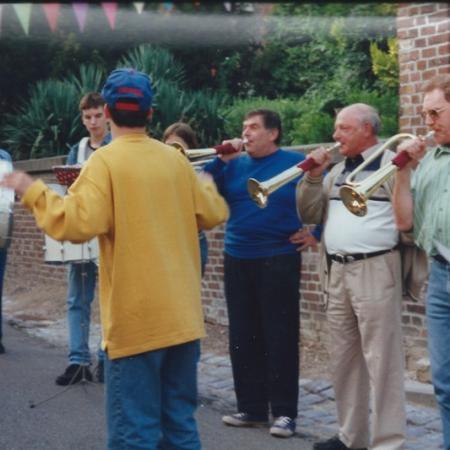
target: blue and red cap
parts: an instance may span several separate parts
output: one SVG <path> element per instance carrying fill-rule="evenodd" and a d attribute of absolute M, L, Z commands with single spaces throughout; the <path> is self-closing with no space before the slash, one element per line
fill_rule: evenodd
<path fill-rule="evenodd" d="M 122 68 L 113 70 L 107 79 L 101 93 L 105 101 L 108 106 L 117 110 L 130 111 L 139 111 L 146 112 L 151 108 L 152 104 L 153 93 L 149 76 L 143 73 L 130 68 Z"/>

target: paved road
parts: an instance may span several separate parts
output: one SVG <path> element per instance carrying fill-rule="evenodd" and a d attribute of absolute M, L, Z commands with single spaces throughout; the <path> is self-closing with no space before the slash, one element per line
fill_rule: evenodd
<path fill-rule="evenodd" d="M 103 399 L 103 386 L 91 383 L 73 386 L 67 390 L 54 384 L 54 377 L 64 369 L 66 362 L 65 350 L 51 345 L 39 339 L 30 337 L 22 331 L 6 326 L 4 340 L 7 351 L 6 355 L 0 355 L 0 450 L 105 450 L 105 433 Z M 222 411 L 218 402 L 214 399 L 202 398 L 202 404 L 198 411 L 199 426 L 204 450 L 308 450 L 312 447 L 310 438 L 300 435 L 288 440 L 278 439 L 269 436 L 266 428 L 241 430 L 223 426 L 220 419 Z"/>

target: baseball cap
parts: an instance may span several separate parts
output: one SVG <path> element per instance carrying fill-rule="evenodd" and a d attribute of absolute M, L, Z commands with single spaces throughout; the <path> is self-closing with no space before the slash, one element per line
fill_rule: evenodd
<path fill-rule="evenodd" d="M 102 90 L 102 95 L 108 106 L 117 110 L 134 111 L 148 111 L 151 107 L 152 103 L 153 93 L 149 76 L 132 68 L 114 69 L 108 77 Z"/>

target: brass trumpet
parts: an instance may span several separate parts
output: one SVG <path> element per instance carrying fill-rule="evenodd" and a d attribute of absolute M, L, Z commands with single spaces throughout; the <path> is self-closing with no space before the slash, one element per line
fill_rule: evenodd
<path fill-rule="evenodd" d="M 177 149 L 187 157 L 190 161 L 193 166 L 202 165 L 210 161 L 214 157 L 220 155 L 226 155 L 235 153 L 239 152 L 230 144 L 221 144 L 210 148 L 192 149 L 186 149 L 181 143 L 177 142 L 170 143 L 170 145 Z M 244 144 L 246 143 L 244 140 Z"/>
<path fill-rule="evenodd" d="M 253 178 L 250 178 L 247 183 L 247 188 L 251 198 L 253 199 L 260 208 L 265 208 L 268 203 L 268 196 L 273 192 L 301 175 L 317 166 L 317 163 L 312 158 L 308 158 L 300 163 L 263 182 L 261 182 Z M 339 148 L 341 144 L 337 143 L 327 149 L 327 152 L 331 152 Z"/>
<path fill-rule="evenodd" d="M 344 204 L 351 213 L 361 217 L 367 214 L 367 203 L 370 196 L 388 179 L 399 170 L 403 168 L 410 160 L 409 154 L 405 151 L 399 153 L 389 162 L 360 182 L 353 182 L 354 177 L 393 144 L 408 138 L 413 139 L 417 136 L 407 133 L 400 133 L 393 136 L 389 139 L 375 152 L 354 170 L 350 174 L 346 179 L 345 184 L 340 190 L 340 196 Z M 430 131 L 424 136 L 419 136 L 420 139 L 426 140 L 430 138 L 434 135 L 434 131 Z"/>

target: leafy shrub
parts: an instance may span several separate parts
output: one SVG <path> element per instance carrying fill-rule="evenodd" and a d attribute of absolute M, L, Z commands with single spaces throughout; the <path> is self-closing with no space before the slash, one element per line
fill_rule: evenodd
<path fill-rule="evenodd" d="M 79 94 L 74 85 L 56 80 L 48 80 L 37 83 L 30 91 L 29 99 L 18 109 L 17 113 L 7 115 L 2 131 L 3 140 L 12 154 L 14 159 L 25 159 L 64 154 L 68 152 L 68 142 L 75 142 L 81 134 L 82 130 L 78 109 Z"/>

